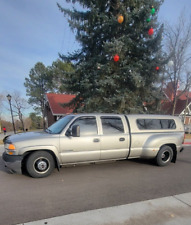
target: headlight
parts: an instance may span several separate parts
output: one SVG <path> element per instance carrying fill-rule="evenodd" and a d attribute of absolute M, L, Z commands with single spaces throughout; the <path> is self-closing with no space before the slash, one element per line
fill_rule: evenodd
<path fill-rule="evenodd" d="M 14 144 L 7 144 L 6 149 L 6 153 L 10 155 L 14 155 L 15 153 L 15 149 L 16 149 Z"/>
<path fill-rule="evenodd" d="M 14 144 L 9 144 L 8 147 L 9 150 L 15 150 L 15 148 Z"/>

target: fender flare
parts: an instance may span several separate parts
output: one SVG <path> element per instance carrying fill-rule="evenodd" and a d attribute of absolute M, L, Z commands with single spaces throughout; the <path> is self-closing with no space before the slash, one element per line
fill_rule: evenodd
<path fill-rule="evenodd" d="M 54 146 L 29 146 L 31 147 L 27 147 L 20 149 L 19 154 L 23 156 L 22 165 L 23 167 L 24 163 L 29 155 L 36 151 L 46 151 L 50 153 L 53 157 L 55 161 L 56 165 L 56 167 L 58 170 L 59 171 L 61 166 L 60 165 L 60 158 L 56 147 Z"/>

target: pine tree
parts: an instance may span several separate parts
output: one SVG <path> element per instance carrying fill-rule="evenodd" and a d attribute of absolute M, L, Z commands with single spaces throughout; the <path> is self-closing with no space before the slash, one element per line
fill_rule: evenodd
<path fill-rule="evenodd" d="M 50 88 L 51 90 L 52 88 L 52 92 L 57 92 L 61 93 L 65 92 L 64 84 L 65 82 L 65 73 L 68 73 L 73 71 L 73 67 L 71 63 L 64 63 L 64 62 L 60 60 L 57 60 L 53 62 L 52 65 L 47 67 L 47 72 L 50 78 L 48 84 Z"/>
<path fill-rule="evenodd" d="M 26 88 L 26 93 L 28 97 L 29 95 L 28 103 L 34 106 L 34 108 L 36 112 L 40 112 L 42 115 L 44 123 L 43 124 L 43 128 L 45 128 L 45 104 L 46 100 L 45 97 L 45 93 L 46 93 L 51 90 L 50 87 L 50 85 L 52 77 L 48 74 L 47 69 L 44 65 L 43 63 L 39 62 L 35 64 L 34 68 L 31 69 L 29 74 L 29 78 L 25 78 L 25 82 L 24 85 Z"/>
<path fill-rule="evenodd" d="M 72 103 L 77 109 L 77 111 L 92 112 L 111 112 L 124 113 L 143 112 L 143 102 L 155 102 L 158 97 L 158 91 L 156 86 L 159 76 L 159 72 L 162 68 L 164 61 L 161 51 L 161 43 L 163 26 L 157 23 L 157 14 L 160 6 L 164 0 L 65 0 L 69 3 L 77 3 L 81 6 L 81 10 L 73 8 L 71 11 L 58 5 L 60 10 L 68 17 L 68 21 L 71 28 L 76 34 L 76 38 L 82 47 L 78 50 L 68 55 L 61 55 L 62 59 L 68 61 L 75 63 L 75 71 L 67 74 L 65 82 L 66 88 L 69 92 L 75 93 L 76 97 Z M 148 34 L 149 29 L 153 29 L 154 34 Z M 121 19 L 124 21 L 117 21 Z"/>

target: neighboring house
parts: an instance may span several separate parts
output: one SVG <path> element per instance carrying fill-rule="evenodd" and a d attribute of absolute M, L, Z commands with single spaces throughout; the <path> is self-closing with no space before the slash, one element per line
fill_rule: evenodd
<path fill-rule="evenodd" d="M 65 94 L 47 93 L 46 96 L 46 100 L 45 114 L 46 118 L 47 126 L 51 125 L 61 117 L 66 115 L 69 114 L 73 113 L 73 109 L 68 107 L 63 107 L 62 104 L 67 103 L 69 103 L 74 97 L 75 99 L 75 95 Z M 191 124 L 191 92 L 184 92 L 178 99 L 176 104 L 175 115 L 178 116 L 182 117 L 184 121 L 184 124 Z M 161 112 L 164 114 L 170 115 L 172 114 L 173 104 L 173 95 L 171 91 L 170 92 L 168 87 L 164 92 L 165 98 L 161 103 Z M 181 92 L 182 91 L 178 90 L 176 95 L 180 95 Z M 146 104 L 145 102 L 143 105 L 147 112 Z"/>
<path fill-rule="evenodd" d="M 179 96 L 177 100 L 175 111 L 174 115 L 179 116 L 183 118 L 184 124 L 191 124 L 191 92 L 185 92 L 182 94 L 181 95 L 182 91 L 180 90 L 178 90 L 176 94 Z M 171 90 L 170 92 L 170 88 L 167 88 L 164 92 L 166 99 L 162 101 L 161 106 L 162 112 L 165 114 L 172 114 L 173 108 L 173 100 L 174 96 L 172 92 Z"/>
<path fill-rule="evenodd" d="M 183 122 L 187 125 L 190 124 L 191 126 L 191 92 L 184 92 L 181 90 L 177 90 L 176 94 L 177 98 L 176 106 L 174 115 L 177 116 L 181 117 Z M 172 115 L 173 109 L 173 105 L 174 95 L 172 83 L 168 83 L 167 87 L 164 89 L 163 90 L 164 97 L 160 104 L 160 110 L 159 110 L 162 114 L 171 115 Z M 143 107 L 146 112 L 148 111 L 149 106 L 151 106 L 155 104 L 155 102 L 149 102 L 151 103 L 143 102 Z"/>
<path fill-rule="evenodd" d="M 51 125 L 61 117 L 71 113 L 73 112 L 73 109 L 68 107 L 63 107 L 62 104 L 69 103 L 74 97 L 75 99 L 75 95 L 65 94 L 50 93 L 46 93 L 46 101 L 45 112 L 45 116 L 47 124 L 47 126 L 49 126 Z"/>

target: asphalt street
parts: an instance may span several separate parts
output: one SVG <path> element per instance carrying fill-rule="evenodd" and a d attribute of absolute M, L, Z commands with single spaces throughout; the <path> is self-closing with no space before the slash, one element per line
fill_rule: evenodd
<path fill-rule="evenodd" d="M 178 159 L 176 164 L 171 164 L 167 167 L 157 167 L 152 161 L 142 160 L 126 160 L 115 162 L 96 164 L 91 164 L 80 166 L 64 167 L 59 172 L 55 169 L 52 175 L 46 178 L 40 179 L 34 179 L 25 175 L 11 174 L 4 167 L 1 157 L 0 158 L 0 178 L 1 182 L 0 189 L 1 194 L 0 197 L 0 224 L 5 225 L 24 223 L 37 220 L 87 211 L 109 207 L 113 207 L 148 200 L 191 192 L 191 178 L 190 174 L 191 168 L 191 148 L 188 146 L 182 153 L 178 155 Z M 1 144 L 0 152 L 4 151 Z"/>

